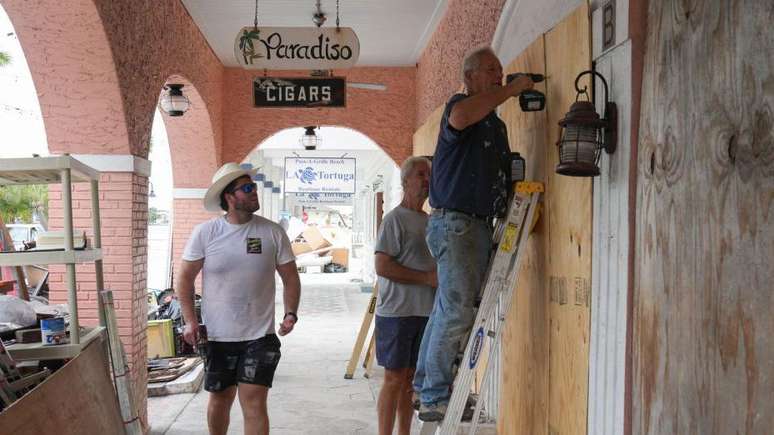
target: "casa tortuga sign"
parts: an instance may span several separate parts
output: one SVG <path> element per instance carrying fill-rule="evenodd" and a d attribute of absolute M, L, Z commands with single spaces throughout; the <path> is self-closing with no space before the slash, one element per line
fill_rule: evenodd
<path fill-rule="evenodd" d="M 355 33 L 351 28 L 285 27 L 244 27 L 239 32 L 235 41 L 235 56 L 241 66 L 248 69 L 271 69 L 275 70 L 292 69 L 318 69 L 322 70 L 348 68 L 354 66 L 359 56 L 359 42 Z"/>
<path fill-rule="evenodd" d="M 301 157 L 285 157 L 285 193 L 299 193 L 354 194 L 356 186 L 356 158 Z"/>
<path fill-rule="evenodd" d="M 255 107 L 344 107 L 346 103 L 346 83 L 344 78 L 290 78 L 268 77 L 259 77 L 254 79 L 253 88 Z"/>

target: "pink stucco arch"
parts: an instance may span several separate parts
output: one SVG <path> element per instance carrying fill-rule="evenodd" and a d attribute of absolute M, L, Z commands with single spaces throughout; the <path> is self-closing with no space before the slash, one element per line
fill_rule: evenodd
<path fill-rule="evenodd" d="M 178 73 L 195 83 L 201 97 L 207 104 L 213 127 L 216 158 L 220 158 L 221 140 L 221 87 L 223 67 L 205 41 L 180 1 L 152 2 L 117 2 L 109 0 L 38 0 L 33 2 L 24 0 L 3 0 L 3 6 L 13 23 L 28 61 L 30 71 L 38 93 L 50 150 L 54 153 L 68 152 L 82 154 L 131 154 L 146 158 L 158 91 L 166 78 Z"/>
<path fill-rule="evenodd" d="M 98 10 L 93 1 L 60 2 L 56 1 L 34 2 L 19 0 L 3 1 L 3 6 L 15 28 L 19 41 L 25 53 L 31 75 L 37 91 L 42 115 L 46 130 L 49 149 L 52 154 L 66 152 L 74 153 L 129 154 L 130 148 L 126 120 L 117 71 L 113 59 L 111 47 Z"/>
<path fill-rule="evenodd" d="M 207 186 L 219 163 L 212 121 L 208 107 L 195 85 L 189 80 L 181 75 L 176 74 L 166 79 L 166 84 L 183 84 L 183 92 L 190 102 L 190 106 L 183 116 L 172 117 L 162 112 L 163 120 L 168 136 L 174 183 L 176 188 L 199 188 Z M 162 95 L 167 91 L 162 90 Z"/>

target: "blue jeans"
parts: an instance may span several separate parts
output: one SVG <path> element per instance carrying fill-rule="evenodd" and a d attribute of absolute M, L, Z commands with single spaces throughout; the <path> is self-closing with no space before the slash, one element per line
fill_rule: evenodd
<path fill-rule="evenodd" d="M 463 213 L 451 211 L 440 212 L 436 211 L 430 217 L 427 228 L 427 244 L 437 263 L 438 284 L 433 308 L 422 339 L 414 382 L 414 390 L 420 393 L 420 401 L 424 404 L 448 403 L 451 394 L 450 388 L 454 380 L 453 365 L 462 341 L 472 326 L 476 311 L 474 304 L 483 283 L 492 246 L 491 229 L 488 223 Z"/>

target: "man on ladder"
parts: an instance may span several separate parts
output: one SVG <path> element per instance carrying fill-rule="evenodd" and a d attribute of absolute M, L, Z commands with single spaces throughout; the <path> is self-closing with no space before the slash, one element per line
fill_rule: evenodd
<path fill-rule="evenodd" d="M 427 230 L 428 245 L 438 264 L 438 287 L 433 309 L 422 340 L 414 386 L 420 397 L 419 418 L 424 421 L 440 421 L 444 418 L 451 394 L 450 388 L 454 380 L 453 365 L 462 341 L 469 332 L 476 314 L 475 303 L 485 275 L 492 247 L 492 217 L 503 217 L 507 211 L 511 164 L 506 127 L 493 110 L 510 97 L 517 96 L 534 85 L 529 76 L 519 76 L 503 86 L 502 66 L 490 47 L 474 49 L 463 59 L 462 72 L 467 94 L 456 94 L 447 102 L 442 119 L 433 164 L 430 188 L 430 204 L 433 208 Z"/>

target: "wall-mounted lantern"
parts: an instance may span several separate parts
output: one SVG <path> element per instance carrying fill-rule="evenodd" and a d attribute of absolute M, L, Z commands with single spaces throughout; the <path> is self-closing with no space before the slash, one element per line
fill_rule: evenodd
<path fill-rule="evenodd" d="M 597 176 L 601 174 L 598 164 L 603 148 L 607 154 L 612 154 L 616 150 L 617 134 L 617 108 L 615 103 L 608 101 L 608 86 L 603 76 L 592 70 L 581 72 L 575 79 L 576 101 L 571 105 L 570 110 L 559 123 L 562 128 L 561 138 L 557 144 L 559 149 L 559 163 L 556 168 L 557 174 L 582 177 Z M 586 90 L 586 86 L 579 88 L 579 79 L 586 74 L 599 77 L 605 88 L 605 109 L 604 118 L 600 118 Z M 581 94 L 586 95 L 586 101 L 579 101 Z"/>
<path fill-rule="evenodd" d="M 306 126 L 304 135 L 300 138 L 300 142 L 303 147 L 307 150 L 315 150 L 321 143 L 321 138 L 318 137 L 315 132 L 316 126 Z"/>
<path fill-rule="evenodd" d="M 162 111 L 173 117 L 181 116 L 190 108 L 190 102 L 188 98 L 184 96 L 182 92 L 183 84 L 167 84 L 164 88 L 167 92 L 162 95 L 159 105 Z"/>

